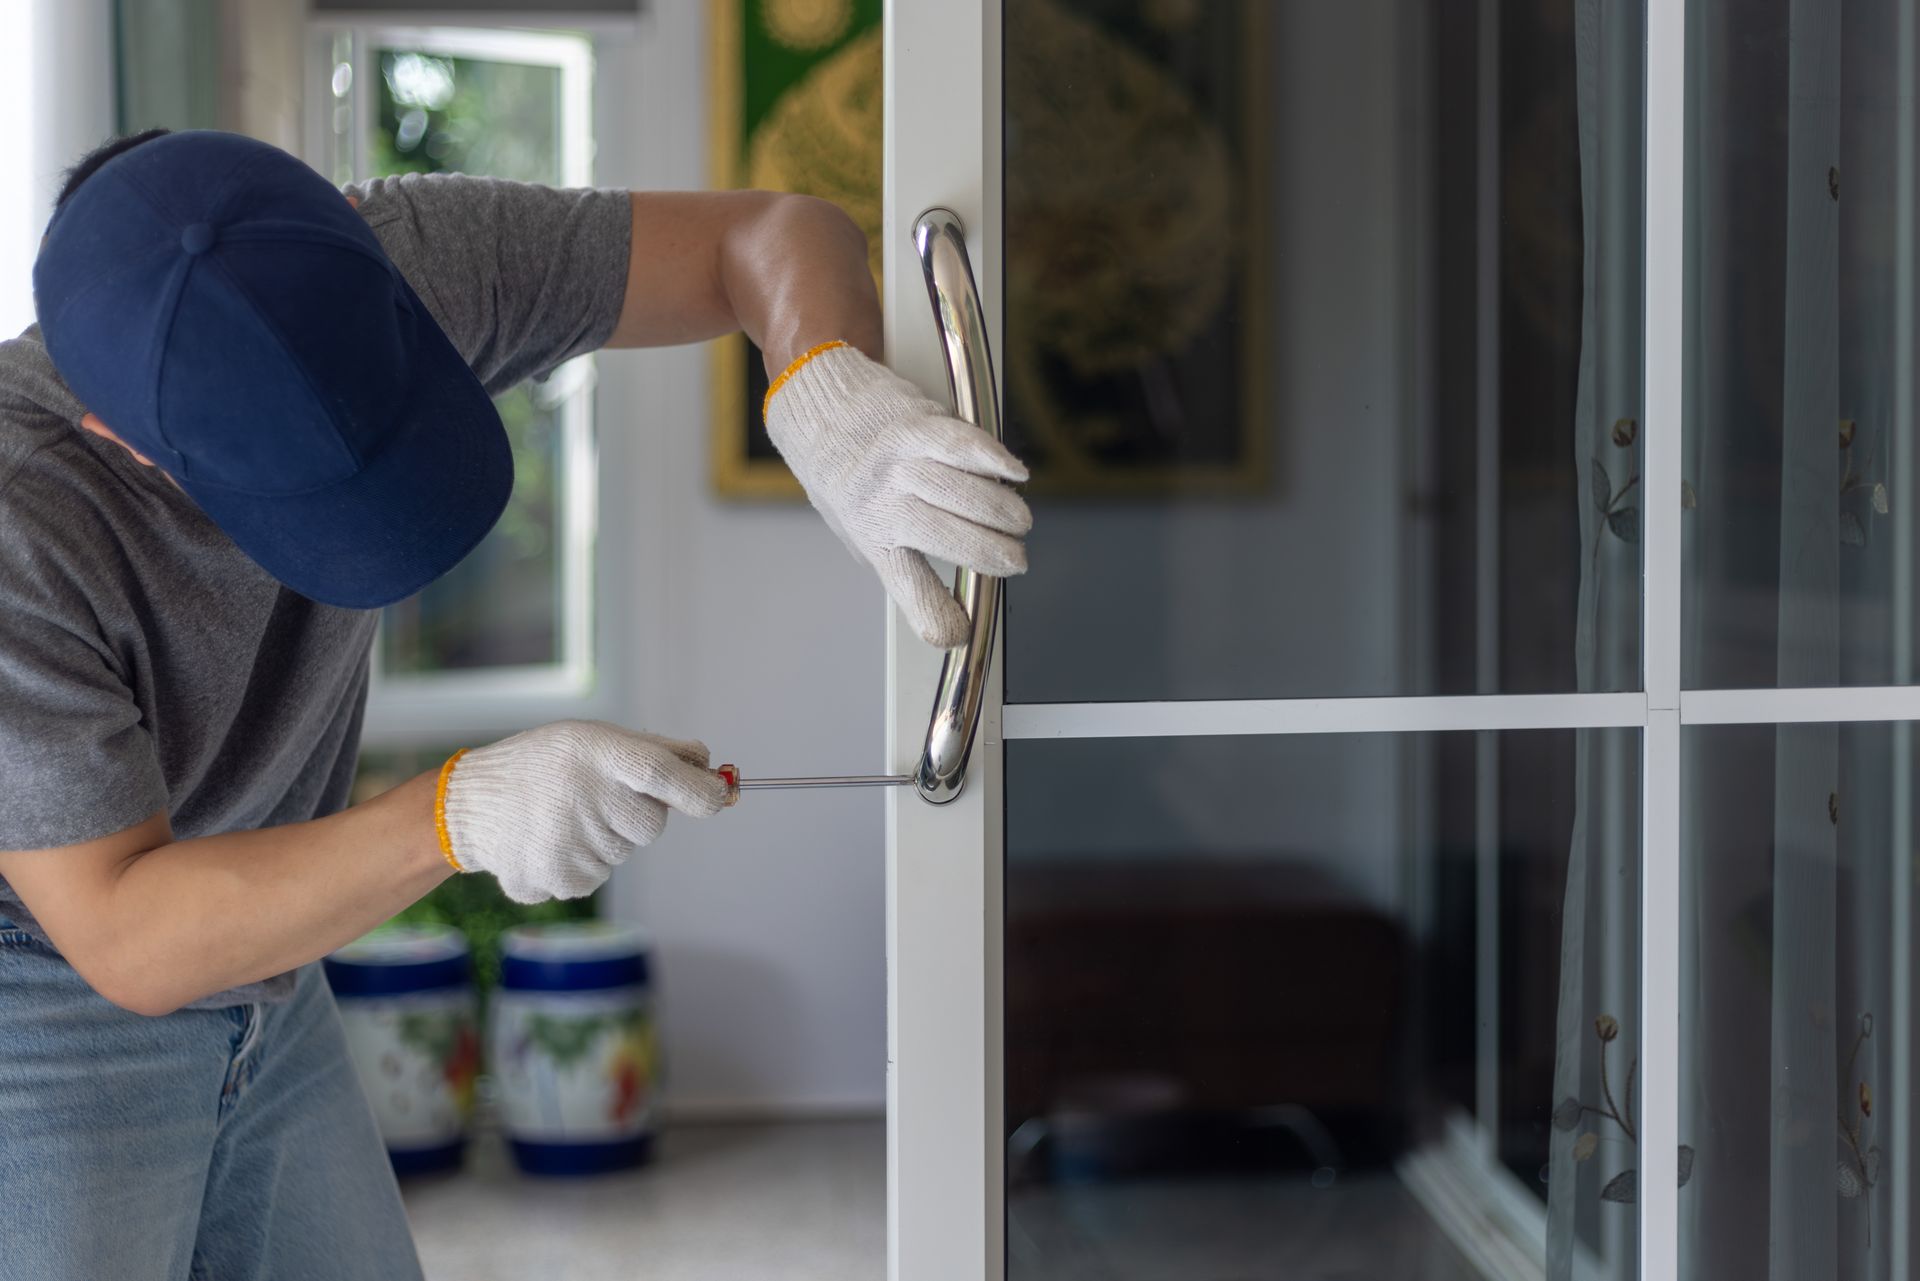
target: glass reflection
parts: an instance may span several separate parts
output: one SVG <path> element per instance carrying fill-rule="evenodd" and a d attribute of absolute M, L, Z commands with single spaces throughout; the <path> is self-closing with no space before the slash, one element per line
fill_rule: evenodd
<path fill-rule="evenodd" d="M 1689 41 L 1690 298 L 1686 332 L 1687 422 L 1684 510 L 1689 606 L 1685 679 L 1693 688 L 1907 684 L 1913 681 L 1913 434 L 1914 158 L 1911 139 L 1914 57 L 1896 0 L 1707 1 L 1699 5 Z"/>
<path fill-rule="evenodd" d="M 1347 0 L 1285 5 L 1121 0 L 1009 0 L 1005 7 L 1004 331 L 997 357 L 1011 437 L 1035 467 L 1031 574 L 1009 584 L 1008 699 L 1046 701 L 1636 689 L 1639 619 L 1640 7 L 1601 5 L 1604 40 L 1576 41 L 1573 0 L 1506 2 L 1484 42 L 1471 12 Z"/>
<path fill-rule="evenodd" d="M 1681 1276 L 1693 1279 L 1764 1275 L 1874 1281 L 1903 1275 L 1892 1250 L 1914 1213 L 1912 1181 L 1902 1163 L 1911 1148 L 1914 725 L 1866 723 L 1692 727 L 1685 731 L 1683 946 L 1681 950 L 1682 1132 L 1698 1147 L 1697 1174 L 1681 1204 Z"/>
<path fill-rule="evenodd" d="M 1007 745 L 1004 1020 L 1008 1275 L 1011 1281 L 1264 1276 L 1478 1277 L 1471 1244 L 1477 1214 L 1503 1218 L 1509 1247 L 1555 1276 L 1634 1277 L 1637 1221 L 1631 1197 L 1637 1133 L 1638 732 L 1628 730 L 1156 740 L 1016 741 Z"/>

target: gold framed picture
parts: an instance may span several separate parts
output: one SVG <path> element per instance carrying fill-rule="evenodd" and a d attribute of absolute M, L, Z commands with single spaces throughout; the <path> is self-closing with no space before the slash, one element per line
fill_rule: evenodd
<path fill-rule="evenodd" d="M 1002 292 L 1004 321 L 995 357 L 1010 443 L 1032 467 L 1034 493 L 1077 496 L 1270 493 L 1275 485 L 1267 369 L 1271 279 L 1265 257 L 1268 154 L 1265 0 L 1008 0 L 1004 16 L 1003 273 L 981 287 Z M 834 200 L 867 232 L 875 281 L 879 281 L 882 154 L 881 0 L 709 0 L 714 185 L 798 191 Z M 759 418 L 767 377 L 758 352 L 739 336 L 713 344 L 712 474 L 718 494 L 745 498 L 800 497 Z"/>
<path fill-rule="evenodd" d="M 1266 388 L 1271 281 L 1265 258 L 1267 158 L 1274 142 L 1262 86 L 1270 60 L 1263 0 L 1007 0 L 1003 22 L 1003 325 L 995 358 L 1010 444 L 1032 468 L 1034 492 L 1079 497 L 1267 493 L 1273 489 L 1270 443 L 1276 430 Z"/>
<path fill-rule="evenodd" d="M 709 0 L 712 185 L 722 189 L 744 187 L 797 192 L 830 199 L 847 212 L 868 236 L 871 270 L 879 281 L 882 177 L 882 0 Z M 804 496 L 766 435 L 760 411 L 768 380 L 759 351 L 741 334 L 712 343 L 712 475 L 716 492 L 726 497 L 796 499 Z"/>

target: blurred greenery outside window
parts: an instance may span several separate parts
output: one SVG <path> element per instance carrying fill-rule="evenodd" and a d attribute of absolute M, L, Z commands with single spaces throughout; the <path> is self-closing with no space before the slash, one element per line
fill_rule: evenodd
<path fill-rule="evenodd" d="M 385 610 L 374 657 L 371 704 L 405 708 L 405 746 L 374 733 L 362 755 L 354 799 L 364 799 L 441 764 L 453 750 L 473 743 L 466 731 L 474 707 L 510 693 L 582 696 L 592 688 L 592 559 L 596 488 L 592 415 L 593 359 L 584 357 L 494 398 L 510 440 L 515 466 L 514 492 L 497 525 L 462 564 L 414 597 Z M 309 83 L 309 158 L 337 184 L 409 173 L 459 172 L 562 186 L 591 182 L 590 42 L 583 36 L 478 29 L 316 25 Z M 593 917 L 596 899 L 525 906 L 506 899 L 490 875 L 454 876 L 395 920 L 453 925 L 466 935 L 473 954 L 476 985 L 484 997 L 498 977 L 498 937 L 512 924 Z"/>
<path fill-rule="evenodd" d="M 331 29 L 314 110 L 324 116 L 323 163 L 337 183 L 410 173 L 460 172 L 554 185 L 584 185 L 590 181 L 590 42 L 579 36 L 456 28 L 362 27 Z M 515 490 L 497 526 L 462 564 L 414 597 L 386 610 L 377 651 L 375 698 L 386 683 L 448 685 L 461 674 L 485 673 L 496 688 L 502 672 L 525 672 L 579 687 L 591 679 L 589 574 L 592 534 L 591 360 L 583 357 L 541 382 L 524 384 L 495 398 L 516 461 Z"/>

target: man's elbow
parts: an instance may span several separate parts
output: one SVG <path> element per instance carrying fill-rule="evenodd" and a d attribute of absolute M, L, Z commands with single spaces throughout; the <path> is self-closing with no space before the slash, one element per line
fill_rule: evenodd
<path fill-rule="evenodd" d="M 178 1011 L 192 998 L 172 984 L 156 980 L 136 967 L 128 965 L 123 958 L 96 956 L 84 960 L 69 957 L 76 969 L 98 995 L 115 1005 L 132 1013 L 148 1017 L 160 1017 Z"/>
<path fill-rule="evenodd" d="M 843 243 L 863 259 L 869 250 L 866 234 L 848 213 L 833 201 L 821 197 L 792 193 L 768 192 L 766 205 L 761 216 L 780 240 L 790 242 L 797 237 L 810 236 Z"/>
<path fill-rule="evenodd" d="M 188 991 L 131 938 L 101 934 L 77 938 L 55 938 L 68 962 L 97 995 L 129 1012 L 149 1017 L 160 1017 L 180 1009 L 197 995 Z"/>
<path fill-rule="evenodd" d="M 160 919 L 135 888 L 130 895 L 124 881 L 128 871 L 173 840 L 167 813 L 159 810 L 140 824 L 89 842 L 37 850 L 0 852 L 0 875 L 31 911 L 58 950 L 98 995 L 132 1012 L 153 1016 L 172 1012 L 201 994 L 182 990 L 177 973 L 157 961 L 158 941 L 149 932 Z"/>
<path fill-rule="evenodd" d="M 159 1018 L 176 1012 L 187 1004 L 187 999 L 167 991 L 151 989 L 143 989 L 136 986 L 117 996 L 101 993 L 112 1003 L 134 1014 L 151 1018 Z"/>

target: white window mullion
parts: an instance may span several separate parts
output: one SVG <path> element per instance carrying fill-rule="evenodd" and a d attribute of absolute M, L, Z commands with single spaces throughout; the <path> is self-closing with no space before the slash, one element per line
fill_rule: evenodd
<path fill-rule="evenodd" d="M 1681 948 L 1680 801 L 1681 725 L 1676 709 L 1654 709 L 1642 734 L 1642 779 L 1643 865 L 1640 913 L 1641 1030 L 1640 1207 L 1640 1281 L 1676 1281 L 1678 1274 L 1678 1169 L 1680 1073 L 1679 992 Z"/>
<path fill-rule="evenodd" d="M 1384 733 L 1601 728 L 1636 728 L 1648 723 L 1652 711 L 1675 711 L 1683 725 L 1702 725 L 1920 721 L 1920 685 L 1686 690 L 1584 694 L 1199 700 L 1008 705 L 1005 712 L 1008 739 L 1225 736 L 1288 734 Z M 1666 616 L 1677 648 L 1675 610 Z M 1646 625 L 1655 626 L 1654 611 L 1649 607 Z M 1910 655 L 1901 670 L 1912 676 Z M 1656 554 L 1649 539 L 1646 555 Z"/>
<path fill-rule="evenodd" d="M 1681 719 L 1687 725 L 1821 723 L 1867 721 L 1902 721 L 1920 719 L 1920 688 L 1907 685 L 1876 687 L 1746 689 L 1742 690 L 1688 690 L 1681 694 Z"/>
<path fill-rule="evenodd" d="M 1646 719 L 1646 698 L 1639 692 L 1593 694 L 1214 700 L 1097 703 L 1011 704 L 1004 709 L 1004 728 L 1007 739 L 1423 732 L 1576 728 L 1639 727 Z"/>
<path fill-rule="evenodd" d="M 1642 545 L 1645 598 L 1643 612 L 1643 678 L 1649 709 L 1674 711 L 1680 707 L 1682 426 L 1683 420 L 1685 110 L 1685 0 L 1648 0 L 1645 82 L 1645 200 L 1643 365 L 1646 426 L 1643 434 Z"/>
<path fill-rule="evenodd" d="M 1893 726 L 1890 842 L 1892 973 L 1891 1117 L 1912 1116 L 1912 978 L 1913 838 L 1911 781 L 1914 767 L 1913 725 L 1903 723 Z M 1912 109 L 1899 112 L 1896 138 L 1895 245 L 1894 421 L 1892 425 L 1892 476 L 1909 493 L 1914 469 L 1914 379 L 1907 355 L 1915 345 L 1916 191 L 1916 116 Z M 1901 686 L 1913 683 L 1913 503 L 1897 503 L 1892 514 L 1892 680 Z M 1911 1276 L 1911 1124 L 1890 1126 L 1888 1136 L 1889 1276 Z M 1920 28 L 1913 3 L 1899 6 L 1895 56 L 1898 100 L 1911 105 L 1920 76 Z"/>
<path fill-rule="evenodd" d="M 1643 348 L 1645 411 L 1643 474 L 1643 661 L 1648 721 L 1642 735 L 1642 864 L 1640 922 L 1642 1112 L 1639 1149 L 1640 1281 L 1678 1281 L 1678 1168 L 1680 1076 L 1679 979 L 1680 974 L 1681 532 L 1686 116 L 1685 0 L 1648 0 L 1646 15 Z"/>
<path fill-rule="evenodd" d="M 365 180 L 370 168 L 367 122 L 378 119 L 377 98 L 374 88 L 379 71 L 376 59 L 370 57 L 369 42 L 357 31 L 351 31 L 348 36 L 351 51 L 349 64 L 353 69 L 349 94 L 351 103 L 350 158 L 351 172 L 355 181 Z"/>
<path fill-rule="evenodd" d="M 1479 0 L 1476 115 L 1476 325 L 1475 608 L 1476 694 L 1490 695 L 1499 689 L 1500 632 L 1501 254 L 1501 155 L 1500 0 Z M 1500 741 L 1496 732 L 1481 731 L 1475 741 L 1476 937 L 1476 1054 L 1475 1110 L 1485 1156 L 1497 1159 L 1500 1085 L 1499 792 Z"/>

